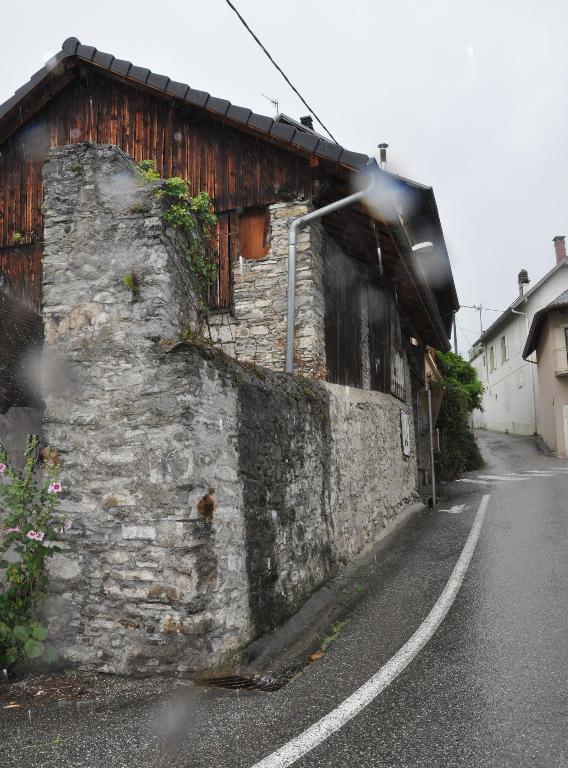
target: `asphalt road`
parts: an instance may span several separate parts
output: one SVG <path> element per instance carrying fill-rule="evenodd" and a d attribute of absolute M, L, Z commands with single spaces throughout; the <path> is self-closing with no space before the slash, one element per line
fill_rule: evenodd
<path fill-rule="evenodd" d="M 135 697 L 82 706 L 52 706 L 34 709 L 31 718 L 21 710 L 0 711 L 0 766 L 30 768 L 166 766 L 170 768 L 250 768 L 337 707 L 394 656 L 420 626 L 444 590 L 468 536 L 483 494 L 490 494 L 487 513 L 471 563 L 453 605 L 432 638 L 393 682 L 356 716 L 292 765 L 302 768 L 360 766 L 507 768 L 552 768 L 568 766 L 568 593 L 568 470 L 568 463 L 539 453 L 532 439 L 481 433 L 486 468 L 444 488 L 443 503 L 411 523 L 382 560 L 370 566 L 366 592 L 328 653 L 275 693 L 210 691 L 172 683 L 142 684 Z"/>

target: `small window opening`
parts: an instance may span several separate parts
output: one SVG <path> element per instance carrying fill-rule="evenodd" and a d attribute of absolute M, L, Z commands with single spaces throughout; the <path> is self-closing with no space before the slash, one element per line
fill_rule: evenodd
<path fill-rule="evenodd" d="M 504 334 L 501 338 L 501 362 L 503 363 L 508 360 L 508 355 L 507 340 L 505 335 Z"/>

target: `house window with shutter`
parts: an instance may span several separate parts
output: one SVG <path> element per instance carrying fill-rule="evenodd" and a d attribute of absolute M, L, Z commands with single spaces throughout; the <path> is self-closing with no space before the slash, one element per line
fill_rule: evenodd
<path fill-rule="evenodd" d="M 257 208 L 247 209 L 238 215 L 239 239 L 239 255 L 248 260 L 257 260 L 266 257 L 269 251 L 270 245 L 270 235 L 269 212 L 267 207 Z"/>
<path fill-rule="evenodd" d="M 216 213 L 217 224 L 212 236 L 211 247 L 211 258 L 217 267 L 216 279 L 210 288 L 208 304 L 213 309 L 230 309 L 232 302 L 232 283 L 235 267 L 242 260 L 258 260 L 267 256 L 270 248 L 270 221 L 268 207 L 256 208 Z"/>

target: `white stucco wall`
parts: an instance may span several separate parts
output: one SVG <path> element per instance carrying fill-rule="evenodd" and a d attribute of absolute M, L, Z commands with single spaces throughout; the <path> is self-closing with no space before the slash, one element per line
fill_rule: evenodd
<path fill-rule="evenodd" d="M 484 385 L 483 411 L 474 411 L 473 418 L 474 427 L 516 434 L 534 434 L 537 430 L 539 403 L 537 366 L 522 359 L 522 353 L 527 337 L 527 322 L 524 315 L 513 314 L 502 321 L 484 341 L 479 352 L 471 361 Z M 518 311 L 527 313 L 529 327 L 536 312 L 545 306 L 568 288 L 568 264 L 565 260 L 558 268 L 547 275 L 526 293 L 525 300 L 515 307 Z M 502 360 L 501 339 L 504 335 L 506 339 L 508 354 L 506 361 Z M 490 350 L 493 345 L 495 352 L 495 368 L 491 371 Z"/>

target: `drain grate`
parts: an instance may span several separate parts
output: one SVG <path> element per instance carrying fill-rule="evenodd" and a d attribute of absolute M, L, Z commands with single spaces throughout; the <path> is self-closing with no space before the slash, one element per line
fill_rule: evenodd
<path fill-rule="evenodd" d="M 288 681 L 284 678 L 275 678 L 268 675 L 256 675 L 252 676 L 234 675 L 232 676 L 203 678 L 197 681 L 197 684 L 204 687 L 213 687 L 234 690 L 258 690 L 268 692 L 275 691 L 281 688 Z"/>

